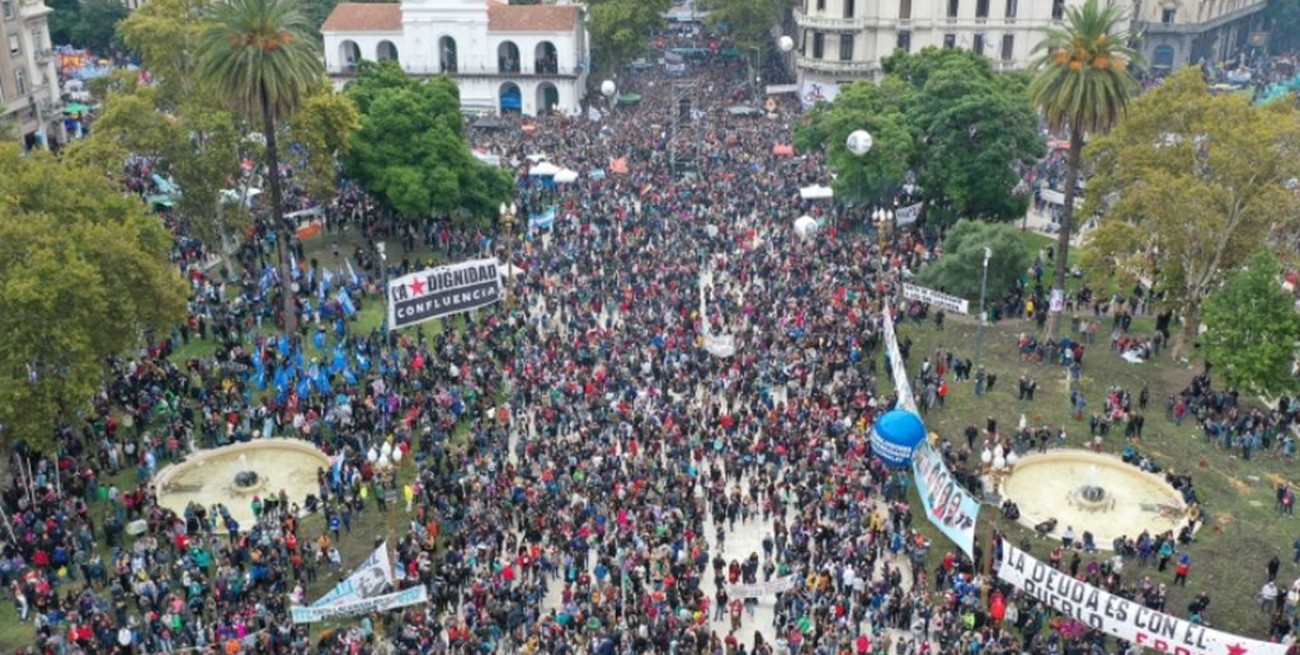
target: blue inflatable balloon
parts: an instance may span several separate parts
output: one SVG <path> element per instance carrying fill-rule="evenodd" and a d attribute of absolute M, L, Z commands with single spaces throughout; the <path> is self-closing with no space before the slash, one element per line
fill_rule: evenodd
<path fill-rule="evenodd" d="M 913 451 L 926 437 L 926 431 L 921 419 L 911 412 L 896 409 L 883 414 L 874 424 L 871 442 L 874 455 L 878 457 L 888 466 L 898 468 L 910 465 Z"/>

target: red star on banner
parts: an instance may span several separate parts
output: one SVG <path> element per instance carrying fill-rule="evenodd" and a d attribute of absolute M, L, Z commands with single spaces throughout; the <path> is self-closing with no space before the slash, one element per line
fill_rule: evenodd
<path fill-rule="evenodd" d="M 1227 655 L 1246 655 L 1247 649 L 1238 643 L 1226 647 Z"/>
<path fill-rule="evenodd" d="M 416 279 L 409 284 L 412 294 L 416 296 L 423 295 L 425 287 L 426 286 L 423 280 L 417 277 Z M 1233 653 L 1232 655 L 1242 655 Z"/>

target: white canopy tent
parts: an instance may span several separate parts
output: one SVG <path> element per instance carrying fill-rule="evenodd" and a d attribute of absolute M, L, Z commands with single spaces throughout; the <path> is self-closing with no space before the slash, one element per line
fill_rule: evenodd
<path fill-rule="evenodd" d="M 554 182 L 558 184 L 567 184 L 576 182 L 579 177 L 578 173 L 570 169 L 562 169 L 554 174 Z"/>

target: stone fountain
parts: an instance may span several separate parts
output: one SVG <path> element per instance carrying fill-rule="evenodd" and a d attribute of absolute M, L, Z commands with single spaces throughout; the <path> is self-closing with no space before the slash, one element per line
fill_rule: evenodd
<path fill-rule="evenodd" d="M 1185 507 L 1180 493 L 1159 476 L 1147 473 L 1115 457 L 1083 450 L 1062 449 L 1022 457 L 1002 486 L 1004 495 L 1014 501 L 1020 509 L 1020 523 L 1032 527 L 1050 519 L 1056 519 L 1061 530 L 1072 525 L 1076 531 L 1091 531 L 1099 548 L 1108 548 L 1117 536 L 1134 536 L 1146 529 L 1158 532 L 1180 529 L 1185 520 L 1185 511 L 1151 512 L 1150 507 Z"/>
<path fill-rule="evenodd" d="M 280 438 L 276 439 L 261 439 L 198 452 L 185 461 L 162 469 L 155 478 L 159 504 L 181 515 L 191 502 L 208 507 L 223 504 L 245 530 L 255 524 L 250 505 L 254 495 L 278 494 L 283 489 L 292 503 L 302 503 L 307 495 L 317 493 L 317 472 L 330 468 L 330 459 L 307 441 Z"/>

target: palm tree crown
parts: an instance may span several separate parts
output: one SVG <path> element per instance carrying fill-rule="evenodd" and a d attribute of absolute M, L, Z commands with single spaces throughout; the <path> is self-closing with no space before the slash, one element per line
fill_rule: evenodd
<path fill-rule="evenodd" d="M 1067 9 L 1065 25 L 1049 28 L 1046 38 L 1034 49 L 1039 55 L 1033 66 L 1035 76 L 1029 87 L 1030 98 L 1043 112 L 1049 127 L 1056 132 L 1065 129 L 1087 133 L 1108 131 L 1126 112 L 1129 99 L 1136 93 L 1137 84 L 1129 68 L 1140 61 L 1140 55 L 1128 45 L 1129 35 L 1119 24 L 1126 18 L 1120 7 L 1109 2 L 1103 6 L 1096 0 L 1087 0 L 1084 5 Z"/>
<path fill-rule="evenodd" d="M 264 111 L 270 111 L 273 118 L 283 118 L 293 111 L 312 86 L 322 80 L 323 68 L 311 26 L 297 4 L 288 0 L 230 0 L 215 6 L 209 25 L 202 34 L 199 43 L 200 71 L 202 76 L 216 85 L 218 91 L 233 104 L 237 104 L 249 117 L 261 117 Z"/>

